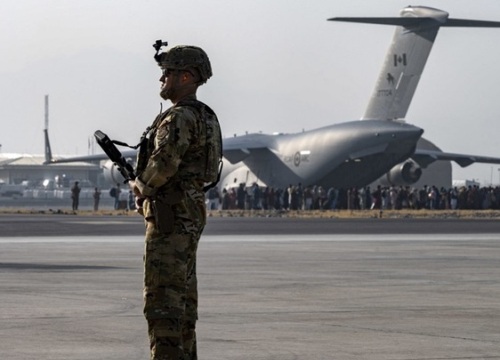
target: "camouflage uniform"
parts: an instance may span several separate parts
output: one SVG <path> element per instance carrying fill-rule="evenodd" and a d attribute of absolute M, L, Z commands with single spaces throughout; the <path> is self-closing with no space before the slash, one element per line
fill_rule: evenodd
<path fill-rule="evenodd" d="M 197 101 L 194 94 L 187 97 L 157 117 L 151 128 L 147 151 L 139 155 L 137 187 L 146 198 L 143 205 L 146 228 L 144 264 L 144 314 L 147 319 L 151 350 L 151 359 L 161 360 L 172 359 L 197 359 L 195 325 L 197 318 L 197 302 L 196 253 L 199 239 L 206 222 L 205 197 L 203 186 L 206 181 L 206 168 L 218 168 L 215 157 L 206 156 L 213 150 L 220 155 L 221 147 L 219 126 L 215 114 L 206 112 L 208 107 Z M 214 143 L 209 142 L 209 135 L 213 135 L 217 129 L 218 135 Z"/>

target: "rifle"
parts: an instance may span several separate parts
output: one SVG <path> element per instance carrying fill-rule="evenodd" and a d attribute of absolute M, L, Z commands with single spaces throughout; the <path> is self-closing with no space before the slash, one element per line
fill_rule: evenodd
<path fill-rule="evenodd" d="M 135 180 L 136 176 L 133 167 L 129 164 L 115 145 L 114 141 L 110 140 L 110 139 L 106 134 L 99 130 L 95 131 L 94 136 L 96 138 L 97 142 L 109 158 L 116 166 L 119 171 L 124 178 L 125 179 L 124 183 L 126 183 L 130 180 Z"/>

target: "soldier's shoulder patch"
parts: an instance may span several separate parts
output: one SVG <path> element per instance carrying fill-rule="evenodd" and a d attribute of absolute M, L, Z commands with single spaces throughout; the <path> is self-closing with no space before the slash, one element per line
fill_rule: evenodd
<path fill-rule="evenodd" d="M 169 134 L 169 129 L 168 124 L 163 124 L 158 128 L 156 136 L 157 139 L 162 139 L 166 138 Z"/>
<path fill-rule="evenodd" d="M 168 114 L 162 121 L 159 125 L 157 129 L 156 136 L 157 139 L 162 139 L 168 136 L 170 131 L 170 129 L 173 119 L 173 114 Z"/>

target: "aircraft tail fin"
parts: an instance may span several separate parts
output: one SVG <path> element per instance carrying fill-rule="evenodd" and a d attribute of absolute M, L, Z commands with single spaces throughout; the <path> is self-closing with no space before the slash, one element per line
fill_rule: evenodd
<path fill-rule="evenodd" d="M 49 163 L 53 161 L 52 155 L 50 143 L 48 133 L 48 129 L 44 129 L 44 141 L 45 149 L 44 154 L 45 152 L 45 163 Z"/>
<path fill-rule="evenodd" d="M 383 66 L 367 108 L 362 119 L 404 119 L 414 94 L 438 31 L 440 27 L 500 27 L 500 22 L 457 19 L 448 19 L 449 14 L 441 10 L 421 6 L 413 7 L 403 8 L 399 17 L 376 17 L 372 18 L 352 17 L 340 17 L 327 19 L 333 21 L 342 21 L 373 24 L 392 25 L 397 26 L 392 42 L 386 56 Z"/>
<path fill-rule="evenodd" d="M 45 95 L 45 119 L 44 140 L 44 145 L 45 163 L 47 164 L 52 162 L 53 161 L 51 148 L 49 138 L 48 132 L 49 112 L 49 99 L 48 95 Z"/>

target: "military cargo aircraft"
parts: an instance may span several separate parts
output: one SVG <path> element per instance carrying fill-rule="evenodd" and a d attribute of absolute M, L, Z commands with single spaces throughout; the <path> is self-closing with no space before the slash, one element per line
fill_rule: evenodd
<path fill-rule="evenodd" d="M 242 183 L 249 185 L 255 182 L 262 186 L 285 187 L 289 184 L 318 185 L 327 188 L 332 186 L 340 188 L 363 187 L 381 178 L 392 185 L 410 185 L 417 182 L 428 165 L 436 161 L 454 161 L 463 167 L 475 162 L 500 164 L 500 158 L 449 153 L 434 149 L 419 147 L 423 130 L 404 121 L 407 112 L 437 34 L 440 27 L 500 27 L 500 22 L 452 19 L 446 11 L 420 6 L 408 6 L 402 10 L 399 17 L 335 17 L 327 20 L 373 24 L 394 25 L 396 29 L 374 90 L 363 117 L 359 120 L 341 123 L 299 133 L 271 135 L 257 133 L 223 139 L 224 164 L 219 187 L 235 187 Z M 121 177 L 114 164 L 108 162 L 104 167 L 105 177 L 112 183 L 120 182 Z M 100 154 L 48 161 L 55 162 L 102 160 L 106 157 Z M 134 156 L 134 152 L 126 151 L 124 157 Z"/>

